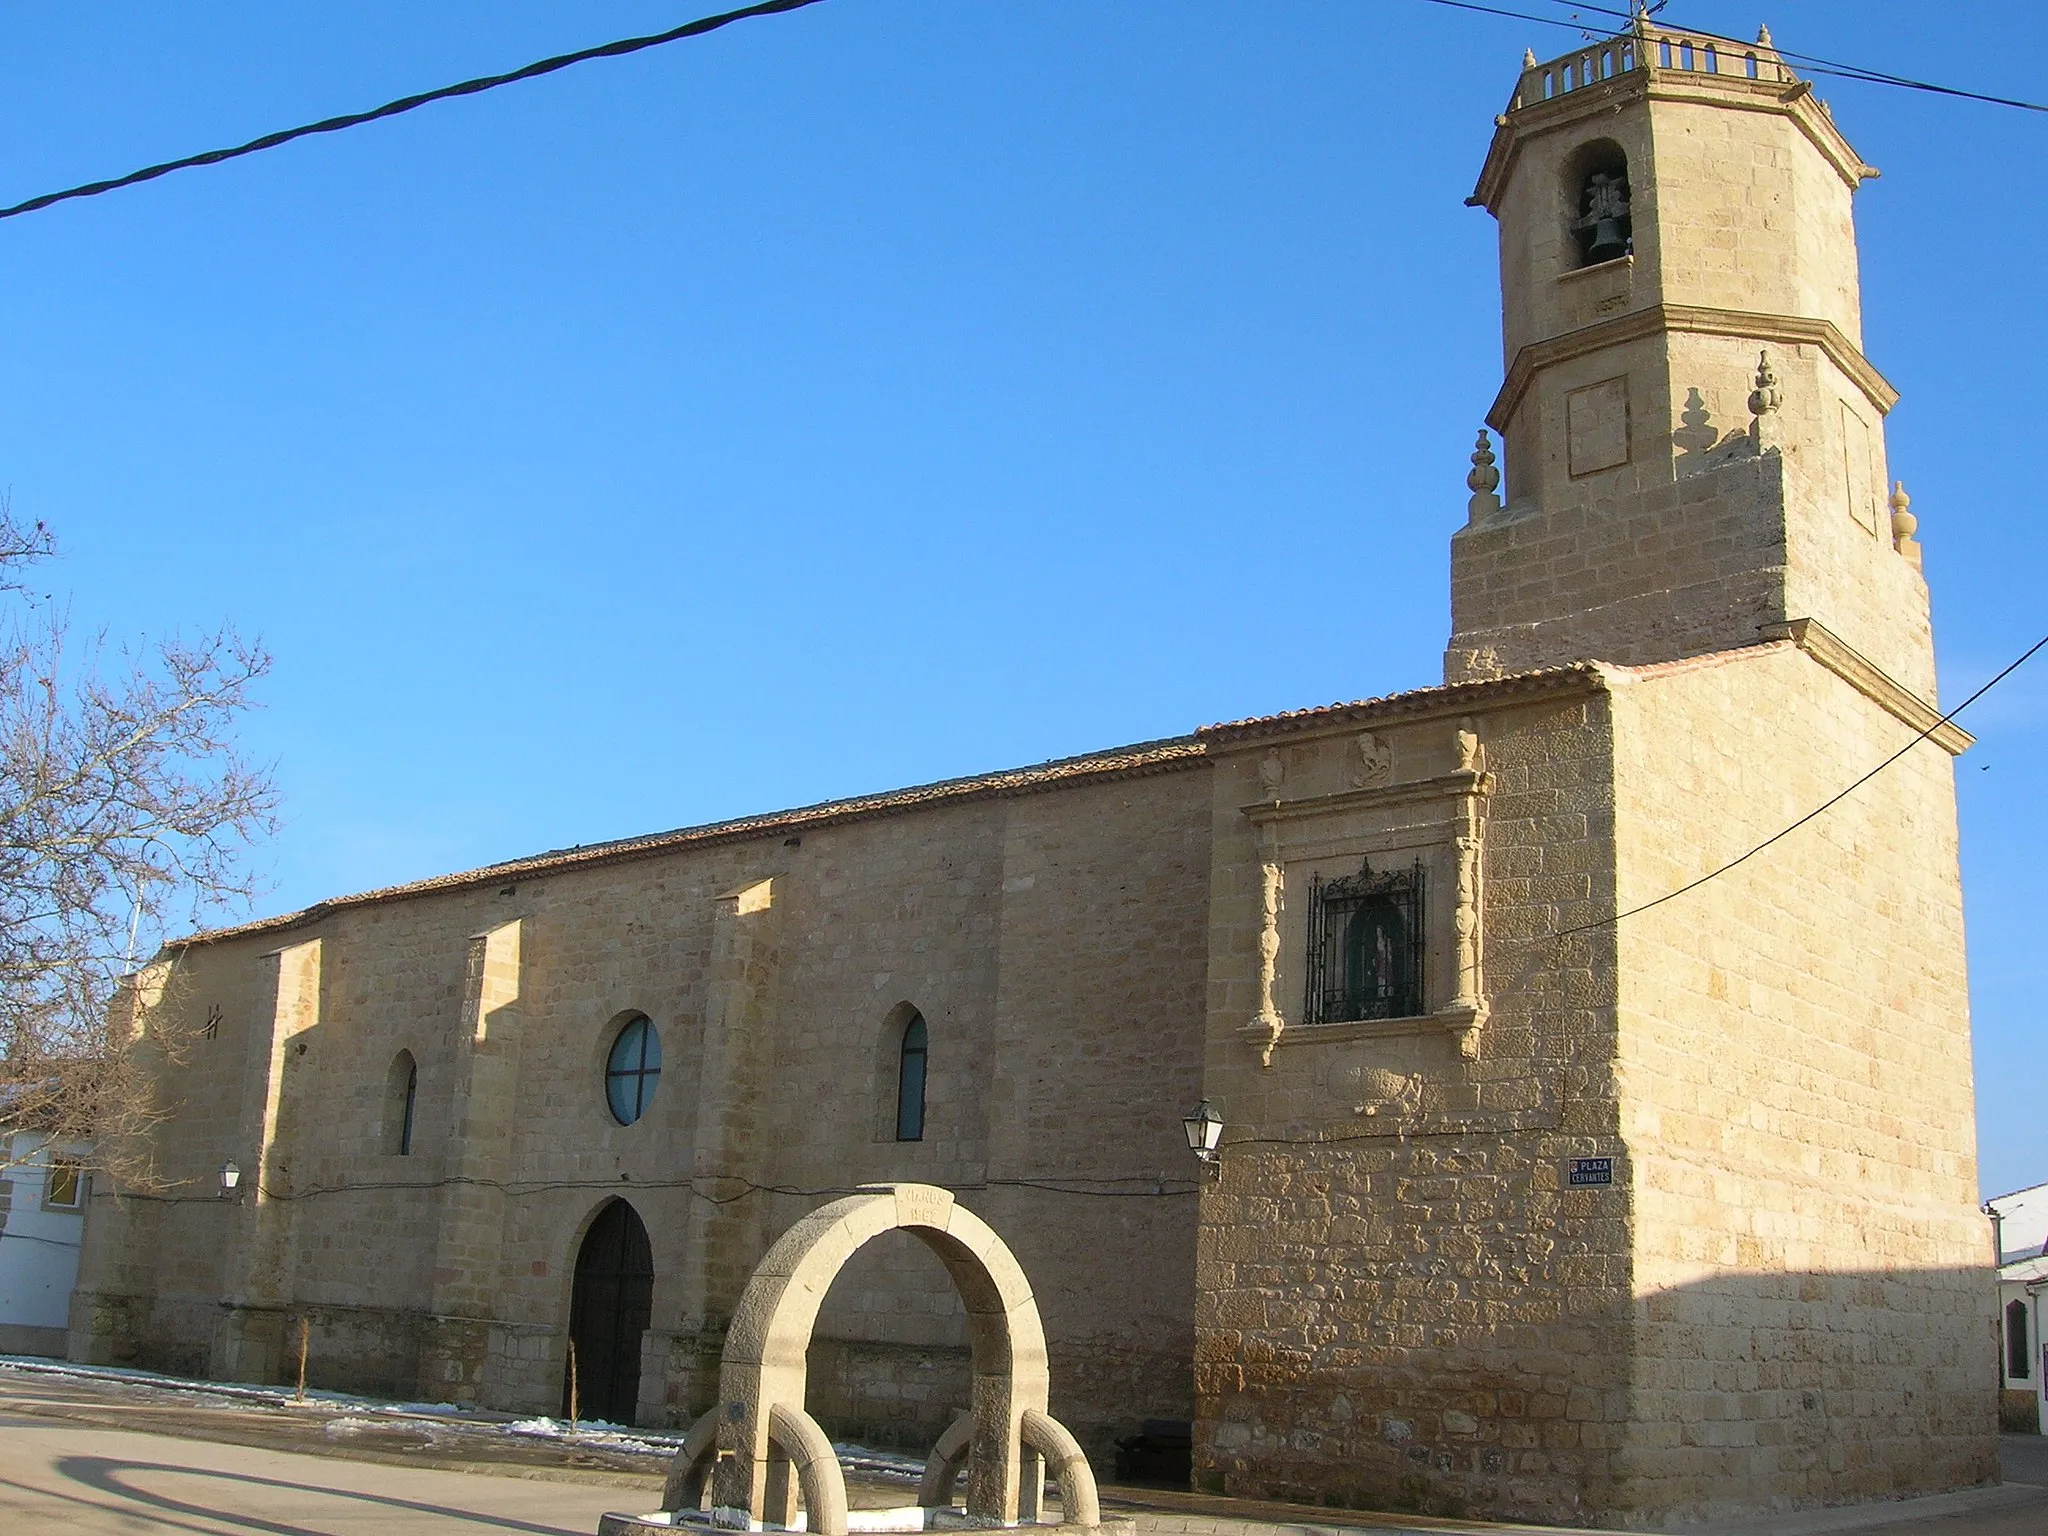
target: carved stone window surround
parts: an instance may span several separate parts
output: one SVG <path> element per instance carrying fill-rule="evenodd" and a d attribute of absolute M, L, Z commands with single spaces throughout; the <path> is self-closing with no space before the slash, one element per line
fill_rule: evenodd
<path fill-rule="evenodd" d="M 1429 778 L 1287 800 L 1255 802 L 1240 808 L 1249 821 L 1262 828 L 1269 824 L 1328 817 L 1331 813 L 1355 809 L 1379 809 L 1403 804 L 1440 801 L 1490 793 L 1491 776 L 1480 770 L 1457 770 Z"/>
<path fill-rule="evenodd" d="M 1406 1018 L 1309 1024 L 1289 1021 L 1275 1040 L 1275 1048 L 1329 1044 L 1366 1039 L 1394 1038 L 1459 1032 L 1473 1027 L 1471 1007 L 1449 1005 L 1431 1012 Z"/>
<path fill-rule="evenodd" d="M 1423 779 L 1286 800 L 1276 799 L 1240 807 L 1258 833 L 1261 885 L 1258 1012 L 1240 1031 L 1268 1067 L 1277 1046 L 1449 1032 L 1467 1059 L 1477 1055 L 1477 1037 L 1487 1015 L 1478 914 L 1483 910 L 1483 844 L 1486 798 L 1493 786 L 1489 775 L 1477 765 Z M 1452 1000 L 1416 1018 L 1311 1024 L 1300 1023 L 1298 999 L 1282 997 L 1285 898 L 1288 886 L 1300 884 L 1289 868 L 1365 856 L 1388 859 L 1420 857 L 1448 865 L 1450 966 L 1454 982 Z M 1360 816 L 1412 808 L 1427 813 L 1361 833 L 1356 824 Z M 1476 748 L 1460 752 L 1461 759 L 1476 757 Z"/>

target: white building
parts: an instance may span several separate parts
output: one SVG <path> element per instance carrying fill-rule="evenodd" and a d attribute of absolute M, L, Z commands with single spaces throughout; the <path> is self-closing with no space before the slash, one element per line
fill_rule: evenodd
<path fill-rule="evenodd" d="M 2048 1183 L 1993 1198 L 1985 1207 L 1993 1220 L 1999 1259 L 2002 1343 L 2001 1354 L 2001 1387 L 2006 1394 L 2032 1393 L 2034 1405 L 2033 1429 L 2048 1421 L 2048 1350 L 2044 1350 L 2042 1331 L 2042 1293 L 2048 1290 Z"/>
<path fill-rule="evenodd" d="M 89 1178 L 75 1156 L 54 1148 L 42 1132 L 0 1127 L 0 1353 L 64 1356 L 68 1304 L 76 1278 Z"/>

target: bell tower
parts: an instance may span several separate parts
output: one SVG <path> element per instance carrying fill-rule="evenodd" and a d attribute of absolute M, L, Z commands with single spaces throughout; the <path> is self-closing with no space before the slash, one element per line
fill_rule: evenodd
<path fill-rule="evenodd" d="M 1444 673 L 1453 682 L 1587 659 L 1638 665 L 1748 645 L 1806 619 L 1918 696 L 1933 699 L 1934 676 L 1926 590 L 1903 496 L 1888 496 L 1883 421 L 1897 394 L 1863 355 L 1852 194 L 1874 175 L 1762 32 L 1754 45 L 1658 28 L 1639 16 L 1628 32 L 1543 63 L 1528 54 L 1471 200 L 1499 221 L 1505 379 L 1485 420 L 1504 446 L 1504 488 L 1485 433 L 1474 456 L 1469 523 L 1453 537 L 1452 632 Z"/>

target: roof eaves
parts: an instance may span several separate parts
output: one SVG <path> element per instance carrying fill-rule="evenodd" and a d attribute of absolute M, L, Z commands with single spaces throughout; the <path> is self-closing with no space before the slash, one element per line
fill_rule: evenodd
<path fill-rule="evenodd" d="M 428 894 L 462 890 L 566 870 L 631 861 L 687 847 L 707 846 L 906 813 L 928 807 L 1023 795 L 1085 782 L 1153 776 L 1199 766 L 1206 758 L 1206 746 L 1195 736 L 1183 736 L 1146 742 L 1018 769 L 1000 771 L 602 843 L 572 847 L 324 901 L 292 913 L 190 935 L 166 946 L 167 951 L 302 928 L 340 911 Z"/>
<path fill-rule="evenodd" d="M 1597 662 L 1578 662 L 1494 678 L 1427 687 L 1379 697 L 1203 726 L 1195 735 L 1200 740 L 1219 744 L 1240 742 L 1310 728 L 1385 721 L 1408 716 L 1452 714 L 1468 709 L 1556 693 L 1590 691 L 1604 688 L 1614 669 Z"/>

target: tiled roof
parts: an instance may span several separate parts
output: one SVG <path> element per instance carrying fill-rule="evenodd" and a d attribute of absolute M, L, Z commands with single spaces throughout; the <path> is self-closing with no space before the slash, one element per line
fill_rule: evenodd
<path fill-rule="evenodd" d="M 1432 686 L 1346 703 L 1339 703 L 1205 726 L 1196 733 L 1198 739 L 1226 741 L 1260 736 L 1275 730 L 1314 724 L 1386 719 L 1408 714 L 1445 712 L 1497 702 L 1523 695 L 1534 695 L 1596 684 L 1605 673 L 1616 670 L 1599 663 L 1581 662 L 1490 679 Z"/>
<path fill-rule="evenodd" d="M 2048 1281 L 2048 1254 L 2008 1261 L 1998 1269 L 1999 1279 L 2003 1282 L 2043 1283 Z"/>
<path fill-rule="evenodd" d="M 1518 697 L 1651 678 L 1726 665 L 1794 646 L 1791 640 L 1775 639 L 1663 662 L 1637 665 L 1584 661 L 1515 673 L 1496 678 L 1432 686 L 1366 699 L 1205 726 L 1195 734 L 1204 740 L 1229 740 L 1256 737 L 1277 730 L 1324 723 L 1339 724 L 1396 718 L 1403 715 L 1444 713 L 1508 701 Z"/>
<path fill-rule="evenodd" d="M 1713 669 L 1747 660 L 1776 651 L 1797 649 L 1796 642 L 1790 639 L 1775 638 L 1748 645 L 1657 662 L 1632 665 L 1600 663 L 1605 671 L 1628 680 L 1651 679 Z"/>
<path fill-rule="evenodd" d="M 1379 697 L 1209 725 L 1188 736 L 1167 738 L 1040 764 L 598 844 L 578 846 L 329 900 L 293 913 L 192 935 L 171 948 L 298 928 L 340 910 L 442 891 L 453 891 L 568 869 L 647 857 L 680 848 L 716 844 L 894 814 L 938 804 L 1032 793 L 1086 780 L 1152 775 L 1196 766 L 1206 759 L 1210 743 L 1231 743 L 1310 725 L 1388 720 L 1408 715 L 1448 713 L 1547 694 L 1604 686 L 1610 681 L 1694 666 L 1718 664 L 1721 659 L 1790 644 L 1776 640 L 1757 647 L 1637 668 L 1582 662 L 1463 683 L 1431 686 Z"/>
<path fill-rule="evenodd" d="M 1206 758 L 1203 743 L 1191 736 L 1146 742 L 1029 767 L 940 781 L 925 785 L 636 837 L 551 851 L 483 867 L 328 900 L 293 913 L 195 934 L 168 947 L 176 948 L 301 927 L 336 911 L 437 892 L 459 890 L 574 868 L 632 860 L 686 847 L 718 844 L 896 814 L 933 805 L 1021 795 L 1084 781 L 1149 776 L 1197 766 Z"/>

